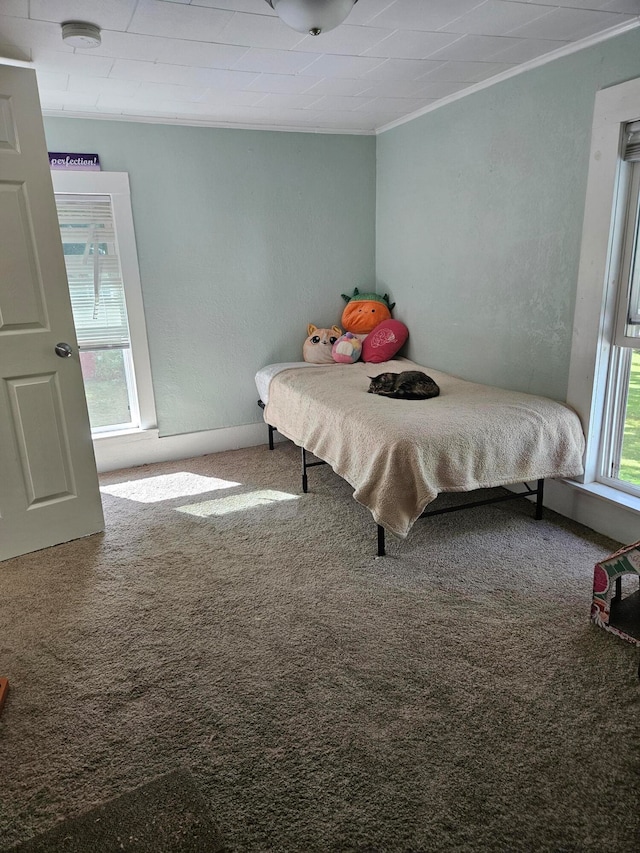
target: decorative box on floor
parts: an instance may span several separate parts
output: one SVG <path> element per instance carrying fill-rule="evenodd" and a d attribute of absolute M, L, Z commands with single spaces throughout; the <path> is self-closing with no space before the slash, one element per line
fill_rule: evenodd
<path fill-rule="evenodd" d="M 640 589 L 630 595 L 622 596 L 622 578 L 626 575 L 634 575 L 640 580 L 640 541 L 624 547 L 595 565 L 593 587 L 593 598 L 591 610 L 591 618 L 595 623 L 629 642 L 640 645 Z"/>

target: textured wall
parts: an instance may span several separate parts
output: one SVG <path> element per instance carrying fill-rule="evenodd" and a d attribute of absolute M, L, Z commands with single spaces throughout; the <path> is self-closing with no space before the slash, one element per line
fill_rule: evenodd
<path fill-rule="evenodd" d="M 299 360 L 308 321 L 320 325 L 338 323 L 344 303 L 339 295 L 357 286 L 374 287 L 375 191 L 375 139 L 371 137 L 285 133 L 184 127 L 138 123 L 45 118 L 48 150 L 98 152 L 104 170 L 129 172 L 141 278 L 160 431 L 166 435 L 252 423 L 260 420 L 253 377 L 258 368 L 273 361 Z"/>
<path fill-rule="evenodd" d="M 410 326 L 410 356 L 423 363 L 473 380 L 564 398 L 567 383 L 594 98 L 597 90 L 640 75 L 640 31 L 634 31 L 514 77 L 436 110 L 377 137 L 377 290 L 389 292 L 397 303 L 395 315 Z"/>

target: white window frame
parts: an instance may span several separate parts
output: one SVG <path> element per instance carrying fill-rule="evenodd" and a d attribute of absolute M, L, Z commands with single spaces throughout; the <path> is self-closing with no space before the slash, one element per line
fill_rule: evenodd
<path fill-rule="evenodd" d="M 110 195 L 112 202 L 112 209 L 118 244 L 118 250 L 125 295 L 131 342 L 131 355 L 135 377 L 140 427 L 121 431 L 127 434 L 134 432 L 156 431 L 157 421 L 141 285 L 130 196 L 129 178 L 127 173 L 99 171 L 57 171 L 51 172 L 54 193 L 91 194 Z M 96 431 L 93 436 L 94 441 L 114 437 L 117 431 Z"/>
<path fill-rule="evenodd" d="M 614 229 L 612 224 L 622 216 L 628 201 L 628 182 L 621 180 L 621 143 L 624 124 L 640 117 L 640 78 L 597 92 L 595 100 L 587 189 L 577 290 L 567 400 L 581 418 L 586 437 L 585 474 L 579 479 L 585 489 L 626 507 L 640 511 L 640 499 L 611 480 L 603 484 L 599 469 L 600 452 L 606 433 L 611 427 L 607 420 L 607 379 L 615 335 L 619 285 L 621 278 L 623 228 Z"/>

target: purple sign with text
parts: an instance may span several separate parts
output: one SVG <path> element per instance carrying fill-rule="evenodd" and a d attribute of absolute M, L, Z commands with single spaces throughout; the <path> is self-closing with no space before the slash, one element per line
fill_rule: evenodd
<path fill-rule="evenodd" d="M 99 158 L 98 154 L 55 152 L 49 152 L 49 161 L 51 170 L 68 170 L 97 171 L 101 170 Z"/>

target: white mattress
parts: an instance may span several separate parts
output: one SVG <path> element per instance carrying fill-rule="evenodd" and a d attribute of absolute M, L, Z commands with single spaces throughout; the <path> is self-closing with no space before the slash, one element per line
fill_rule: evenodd
<path fill-rule="evenodd" d="M 269 392 L 269 386 L 273 378 L 283 371 L 294 368 L 316 367 L 327 367 L 327 364 L 315 364 L 302 361 L 304 362 L 298 362 L 276 363 L 267 365 L 259 370 L 255 376 L 255 382 L 259 394 L 259 398 L 266 406 L 268 402 Z M 368 366 L 374 370 L 368 375 L 373 376 L 383 372 L 378 363 L 369 363 Z M 409 363 L 408 359 L 399 356 L 395 361 Z M 404 364 L 400 364 L 398 369 L 404 369 Z"/>
<path fill-rule="evenodd" d="M 255 374 L 255 382 L 259 395 L 259 399 L 266 405 L 268 403 L 269 387 L 271 380 L 279 373 L 287 369 L 296 368 L 327 366 L 308 363 L 308 362 L 273 363 L 262 368 Z"/>

